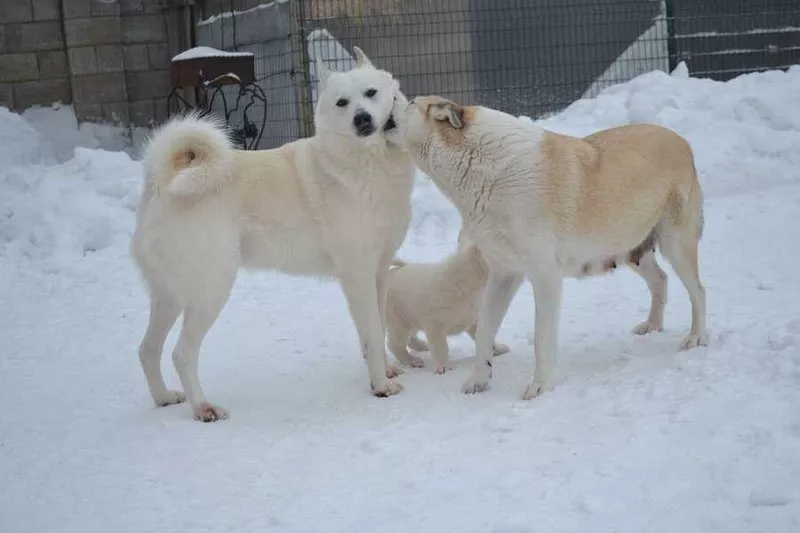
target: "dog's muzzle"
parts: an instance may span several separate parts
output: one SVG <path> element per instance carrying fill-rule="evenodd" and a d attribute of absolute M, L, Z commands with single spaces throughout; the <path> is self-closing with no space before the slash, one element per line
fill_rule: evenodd
<path fill-rule="evenodd" d="M 366 137 L 370 135 L 375 131 L 375 127 L 373 123 L 372 117 L 369 113 L 361 111 L 356 114 L 353 119 L 353 124 L 357 134 L 362 137 Z"/>
<path fill-rule="evenodd" d="M 397 124 L 394 118 L 394 114 L 390 114 L 388 119 L 385 124 L 382 131 L 387 132 L 393 130 L 397 128 Z"/>

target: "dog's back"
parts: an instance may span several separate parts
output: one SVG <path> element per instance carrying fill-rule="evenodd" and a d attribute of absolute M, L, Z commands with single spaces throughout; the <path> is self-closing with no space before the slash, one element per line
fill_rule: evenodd
<path fill-rule="evenodd" d="M 691 148 L 683 138 L 669 129 L 654 125 L 629 125 L 604 130 L 581 139 L 546 132 L 540 144 L 540 155 L 545 171 L 539 179 L 556 182 L 542 188 L 554 192 L 541 203 L 554 230 L 570 274 L 582 276 L 605 272 L 625 263 L 637 263 L 642 254 L 654 248 L 659 226 L 665 221 L 679 226 L 698 237 L 702 229 L 702 194 L 698 181 Z"/>

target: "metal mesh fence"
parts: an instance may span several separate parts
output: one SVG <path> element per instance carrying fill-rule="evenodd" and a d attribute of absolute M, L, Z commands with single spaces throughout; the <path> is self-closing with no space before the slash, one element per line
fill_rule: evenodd
<path fill-rule="evenodd" d="M 791 0 L 276 0 L 263 4 L 255 0 L 198 0 L 196 43 L 228 50 L 249 51 L 255 55 L 256 80 L 266 94 L 267 127 L 260 147 L 271 147 L 312 133 L 312 111 L 316 93 L 316 61 L 323 61 L 333 70 L 345 70 L 353 66 L 352 45 L 361 46 L 377 66 L 393 72 L 407 95 L 436 93 L 459 101 L 490 106 L 517 115 L 540 116 L 560 110 L 579 98 L 594 96 L 604 88 L 652 70 L 669 70 L 684 60 L 691 74 L 725 80 L 746 72 L 787 67 L 800 62 L 800 1 Z"/>

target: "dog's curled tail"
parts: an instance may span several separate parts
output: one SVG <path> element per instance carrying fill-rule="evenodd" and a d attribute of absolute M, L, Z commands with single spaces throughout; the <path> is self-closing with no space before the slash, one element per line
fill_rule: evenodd
<path fill-rule="evenodd" d="M 208 116 L 200 118 L 196 113 L 174 118 L 160 127 L 149 140 L 145 148 L 144 163 L 147 180 L 152 180 L 158 193 L 180 198 L 198 197 L 209 191 L 218 190 L 225 186 L 230 176 L 233 159 L 233 148 L 224 125 L 218 120 Z"/>

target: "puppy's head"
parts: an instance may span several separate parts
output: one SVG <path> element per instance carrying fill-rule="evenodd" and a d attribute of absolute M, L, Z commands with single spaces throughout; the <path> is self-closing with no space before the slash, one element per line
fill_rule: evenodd
<path fill-rule="evenodd" d="M 394 109 L 396 96 L 399 92 L 399 84 L 388 72 L 375 68 L 369 59 L 360 48 L 354 47 L 357 64 L 356 68 L 346 72 L 332 72 L 320 61 L 317 66 L 321 84 L 321 90 L 315 114 L 315 125 L 318 132 L 323 133 L 332 132 L 351 136 L 358 140 L 368 140 L 383 135 L 384 129 L 393 130 L 396 126 L 392 113 Z"/>
<path fill-rule="evenodd" d="M 421 96 L 413 99 L 406 107 L 402 120 L 404 138 L 409 148 L 413 153 L 432 143 L 440 142 L 452 146 L 460 144 L 474 114 L 474 108 L 462 105 L 438 96 Z"/>

